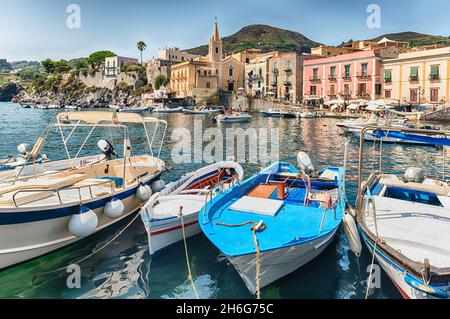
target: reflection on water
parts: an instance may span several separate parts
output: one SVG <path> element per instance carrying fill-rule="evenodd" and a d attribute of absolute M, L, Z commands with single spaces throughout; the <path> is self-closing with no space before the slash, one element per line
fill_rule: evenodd
<path fill-rule="evenodd" d="M 151 260 L 147 247 L 147 235 L 139 218 L 126 231 L 103 250 L 80 264 L 82 277 L 80 289 L 68 289 L 66 285 L 68 273 L 52 271 L 81 259 L 108 242 L 127 222 L 117 225 L 107 233 L 98 234 L 88 240 L 0 273 L 0 298 L 195 298 L 191 284 L 187 279 L 187 274 L 183 243 L 178 243 L 162 252 L 155 260 Z M 370 252 L 364 247 L 362 257 L 356 258 L 350 251 L 342 230 L 336 240 L 317 258 L 297 271 L 262 290 L 262 298 L 364 298 L 368 266 L 371 261 Z M 308 151 L 317 167 L 343 164 L 343 146 L 347 138 L 340 134 L 333 119 L 287 119 L 265 118 L 256 115 L 250 124 L 218 125 L 224 131 L 229 127 L 258 128 L 278 127 L 280 131 L 280 160 L 295 163 L 298 150 Z M 195 285 L 201 298 L 252 298 L 239 276 L 223 255 L 202 235 L 187 239 Z M 0 155 L 14 153 L 17 145 L 24 142 L 32 144 L 43 130 L 54 121 L 56 111 L 23 109 L 16 105 L 0 103 Z M 395 173 L 403 172 L 409 166 L 423 167 L 430 175 L 442 172 L 441 151 L 433 147 L 418 147 L 401 145 L 383 145 L 383 171 Z M 193 131 L 194 119 L 203 119 L 203 129 L 216 126 L 208 117 L 171 114 L 160 116 L 169 123 L 169 130 L 164 143 L 162 157 L 170 162 L 171 148 L 175 143 L 170 138 L 173 128 L 183 126 Z M 357 184 L 358 146 L 357 140 L 349 143 L 348 158 L 347 192 L 350 201 L 354 202 Z M 121 132 L 99 131 L 91 140 L 84 154 L 97 153 L 96 140 L 100 138 L 110 139 L 120 151 Z M 61 146 L 59 133 L 53 132 L 44 150 L 52 159 L 64 158 L 65 154 Z M 142 128 L 131 125 L 130 130 L 135 154 L 148 152 Z M 401 298 L 390 281 L 383 275 L 381 287 L 370 298 Z M 168 182 L 189 171 L 199 168 L 200 164 L 174 165 L 164 178 Z M 379 166 L 379 151 L 370 144 L 366 144 L 368 155 L 366 173 Z M 247 177 L 255 173 L 264 165 L 242 163 Z M 73 149 L 81 144 L 82 133 L 74 137 Z M 162 139 L 159 133 L 155 141 Z"/>

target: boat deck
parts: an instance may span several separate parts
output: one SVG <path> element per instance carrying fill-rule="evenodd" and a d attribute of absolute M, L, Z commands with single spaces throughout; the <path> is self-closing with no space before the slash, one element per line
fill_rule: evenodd
<path fill-rule="evenodd" d="M 264 221 L 267 228 L 257 235 L 261 250 L 265 251 L 282 247 L 287 247 L 316 238 L 321 237 L 333 230 L 339 225 L 342 218 L 342 213 L 337 210 L 335 219 L 335 213 L 333 209 L 328 209 L 326 215 L 323 226 L 322 232 L 319 232 L 322 218 L 325 209 L 317 207 L 317 202 L 308 207 L 303 206 L 305 194 L 305 188 L 288 189 L 288 195 L 278 213 L 273 216 L 242 211 L 237 211 L 229 208 L 242 197 L 233 198 L 229 203 L 218 210 L 212 222 L 213 224 L 208 235 L 222 251 L 226 255 L 234 256 L 254 253 L 255 249 L 252 232 L 250 229 L 251 225 L 239 227 L 229 227 L 221 225 L 217 225 L 217 222 L 228 224 L 240 224 L 248 221 L 257 222 Z M 266 199 L 270 201 L 277 200 L 277 193 L 276 190 Z"/>
<path fill-rule="evenodd" d="M 419 263 L 423 263 L 425 258 L 428 258 L 432 266 L 443 268 L 450 267 L 450 209 L 442 207 L 432 206 L 419 203 L 409 202 L 391 198 L 375 196 L 374 199 L 377 212 L 377 218 L 378 236 L 388 245 L 410 259 Z M 373 216 L 364 216 L 364 222 L 371 232 L 376 234 Z"/>

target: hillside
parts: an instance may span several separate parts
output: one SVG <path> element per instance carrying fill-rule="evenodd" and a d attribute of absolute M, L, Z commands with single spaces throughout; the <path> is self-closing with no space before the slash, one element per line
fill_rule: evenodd
<path fill-rule="evenodd" d="M 268 52 L 276 50 L 284 52 L 292 51 L 303 52 L 310 52 L 310 48 L 320 45 L 320 44 L 307 38 L 303 35 L 297 32 L 281 29 L 266 25 L 250 25 L 243 28 L 239 31 L 231 36 L 223 37 L 224 53 L 230 53 L 239 52 L 251 48 L 255 48 L 263 50 L 263 52 Z M 187 50 L 189 52 L 195 54 L 204 55 L 208 54 L 208 45 L 205 45 Z"/>
<path fill-rule="evenodd" d="M 385 37 L 392 40 L 404 42 L 408 42 L 412 48 L 413 47 L 428 45 L 433 45 L 433 44 L 450 46 L 450 37 L 437 36 L 408 31 L 408 32 L 393 33 L 389 34 L 382 35 L 378 37 L 370 40 L 378 41 Z"/>

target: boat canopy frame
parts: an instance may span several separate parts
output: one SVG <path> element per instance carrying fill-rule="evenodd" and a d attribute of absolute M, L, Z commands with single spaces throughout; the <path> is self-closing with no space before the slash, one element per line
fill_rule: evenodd
<path fill-rule="evenodd" d="M 357 213 L 360 213 L 362 210 L 362 206 L 365 189 L 362 184 L 363 184 L 364 173 L 363 172 L 364 160 L 364 156 L 365 134 L 369 131 L 380 132 L 389 134 L 390 133 L 420 134 L 424 134 L 430 137 L 437 137 L 437 136 L 441 138 L 450 139 L 450 130 L 430 130 L 409 128 L 393 127 L 384 127 L 372 125 L 369 125 L 362 128 L 360 137 L 359 146 L 359 154 L 358 177 L 358 188 L 357 199 L 356 203 Z M 446 146 L 442 145 L 443 147 L 442 181 L 446 181 Z M 381 139 L 380 144 L 380 152 L 383 141 Z M 380 161 L 380 168 L 381 166 L 381 159 Z"/>
<path fill-rule="evenodd" d="M 66 153 L 68 160 L 72 162 L 71 166 L 78 157 L 92 134 L 97 128 L 104 127 L 114 128 L 123 130 L 124 144 L 124 167 L 128 157 L 130 157 L 132 150 L 130 139 L 128 126 L 123 123 L 143 124 L 145 134 L 151 157 L 155 158 L 152 147 L 160 125 L 164 127 L 156 159 L 160 158 L 162 149 L 168 126 L 167 121 L 151 117 L 142 117 L 140 114 L 128 113 L 104 112 L 100 111 L 93 111 L 91 112 L 63 112 L 56 115 L 57 120 L 56 123 L 50 125 L 45 129 L 38 139 L 29 155 L 32 160 L 34 165 L 35 159 L 41 150 L 49 134 L 54 128 L 58 128 Z M 91 128 L 82 143 L 75 157 L 71 158 L 68 143 L 75 132 L 79 127 L 89 127 Z M 154 131 L 151 137 L 146 126 L 149 122 L 156 124 Z M 64 127 L 72 127 L 72 129 L 66 138 L 62 129 Z M 23 170 L 23 166 L 15 178 L 13 185 L 17 181 Z"/>

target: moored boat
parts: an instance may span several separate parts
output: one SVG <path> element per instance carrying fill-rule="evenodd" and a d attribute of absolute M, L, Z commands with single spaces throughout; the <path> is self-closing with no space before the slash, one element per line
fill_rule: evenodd
<path fill-rule="evenodd" d="M 276 163 L 272 165 L 215 198 L 206 205 L 206 209 L 199 214 L 199 224 L 204 234 L 228 259 L 233 265 L 251 293 L 259 293 L 260 289 L 292 272 L 316 257 L 332 242 L 342 221 L 345 205 L 345 199 L 343 179 L 344 175 L 343 169 L 338 167 L 328 167 L 317 173 L 305 153 L 299 153 L 299 161 L 302 171 L 298 170 L 289 163 Z"/>
<path fill-rule="evenodd" d="M 450 186 L 445 176 L 445 168 L 442 178 L 427 177 L 422 169 L 410 167 L 400 179 L 397 175 L 374 172 L 363 182 L 364 156 L 364 144 L 361 138 L 360 144 L 359 165 L 359 182 L 356 219 L 358 223 L 358 229 L 368 249 L 373 255 L 404 298 L 419 299 L 439 298 L 448 300 L 450 288 L 450 251 L 448 243 L 450 242 L 450 220 L 448 216 L 450 209 Z M 395 129 L 389 128 L 393 138 L 397 138 L 401 135 L 402 139 L 425 140 L 430 144 L 445 146 L 450 146 L 450 132 L 436 131 L 425 131 L 421 134 L 420 130 L 408 129 Z M 443 162 L 445 167 L 447 159 L 444 151 Z"/>
<path fill-rule="evenodd" d="M 150 110 L 150 108 L 149 106 L 145 106 L 137 107 L 139 106 L 135 106 L 127 108 L 122 108 L 118 110 L 119 112 L 126 113 L 142 113 L 146 112 Z"/>
<path fill-rule="evenodd" d="M 160 114 L 167 113 L 182 113 L 183 111 L 183 107 L 170 108 L 168 107 L 165 107 L 161 108 L 156 108 L 151 111 L 154 113 L 162 113 Z"/>
<path fill-rule="evenodd" d="M 57 123 L 50 126 L 43 133 L 31 151 L 27 159 L 37 158 L 51 129 L 71 128 L 72 132 L 81 127 L 90 127 L 90 132 L 99 127 L 105 127 L 123 132 L 123 154 L 120 158 L 112 145 L 105 141 L 101 143 L 105 150 L 108 158 L 97 162 L 41 175 L 32 175 L 25 179 L 21 179 L 21 170 L 12 181 L 4 182 L 0 185 L 0 270 L 51 252 L 94 234 L 138 212 L 143 202 L 151 196 L 151 186 L 160 179 L 161 174 L 166 170 L 164 161 L 153 155 L 133 156 L 127 124 L 156 125 L 155 133 L 159 126 L 164 127 L 163 136 L 167 127 L 167 122 L 151 118 L 144 118 L 136 114 L 115 114 L 111 112 L 64 112 L 57 115 Z M 68 161 L 77 162 L 77 156 L 71 158 L 68 151 Z M 91 134 L 88 135 L 77 153 L 79 154 Z M 64 147 L 67 151 L 67 139 L 62 135 Z M 147 136 L 148 143 L 152 140 L 152 136 Z"/>
<path fill-rule="evenodd" d="M 148 234 L 148 242 L 150 253 L 152 256 L 164 248 L 183 239 L 183 227 L 185 231 L 186 238 L 193 236 L 201 232 L 198 223 L 198 214 L 207 202 L 236 183 L 240 182 L 243 177 L 243 169 L 237 162 L 220 162 L 202 168 L 196 171 L 186 174 L 178 180 L 167 185 L 157 193 L 153 194 L 141 211 L 141 216 Z M 180 214 L 184 217 L 182 221 Z"/>
<path fill-rule="evenodd" d="M 213 120 L 219 123 L 241 123 L 250 122 L 252 118 L 251 114 L 239 112 L 231 112 L 233 113 L 221 114 L 220 114 L 214 117 Z"/>

